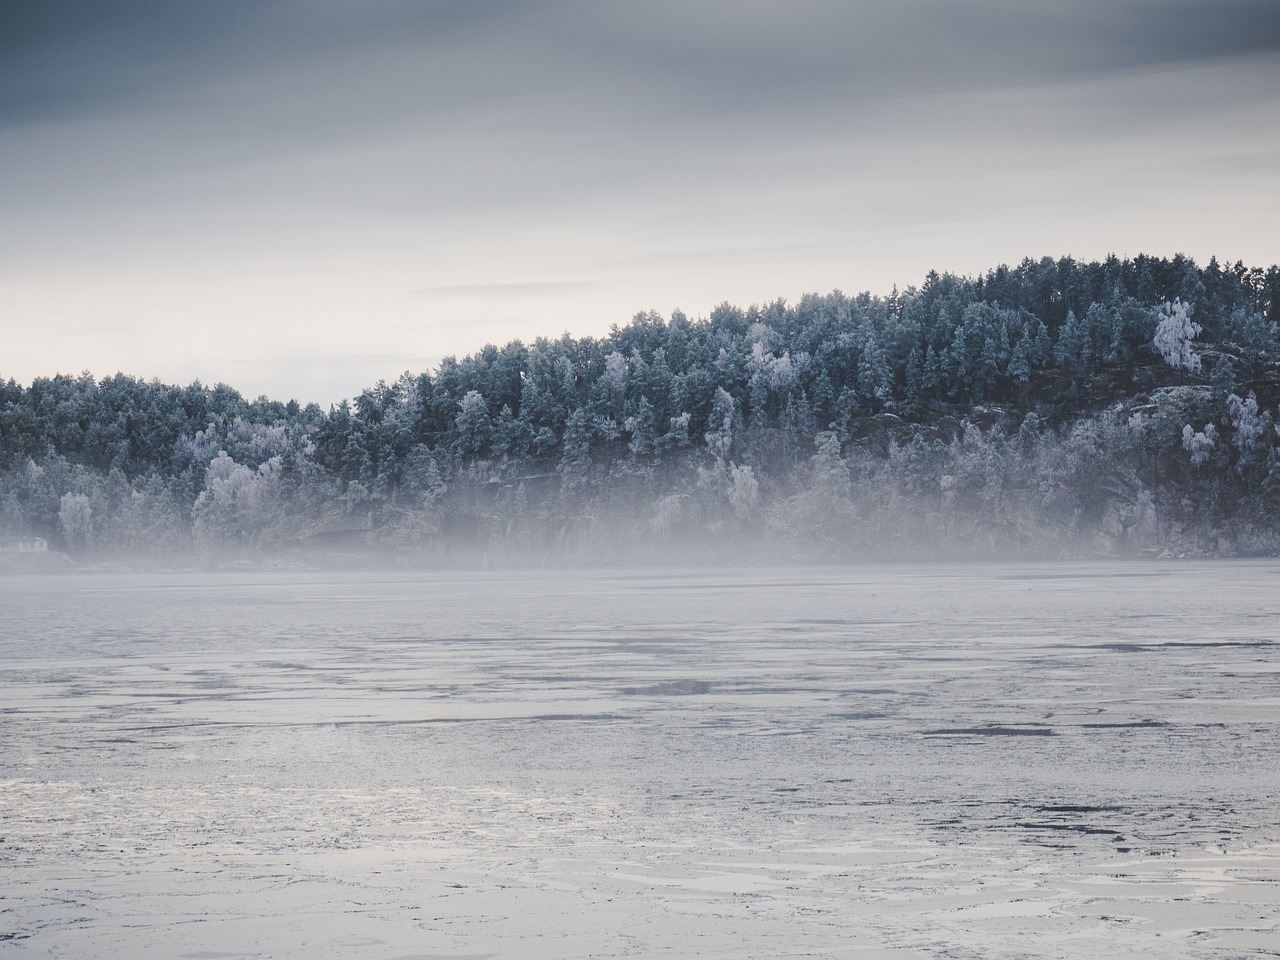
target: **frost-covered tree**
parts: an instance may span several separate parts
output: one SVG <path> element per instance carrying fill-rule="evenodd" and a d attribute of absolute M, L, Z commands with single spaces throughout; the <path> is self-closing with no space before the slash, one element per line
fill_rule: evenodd
<path fill-rule="evenodd" d="M 77 493 L 65 493 L 60 502 L 59 519 L 63 535 L 69 547 L 76 548 L 85 547 L 91 543 L 94 535 L 93 512 L 89 496 Z"/>
<path fill-rule="evenodd" d="M 1205 426 L 1203 431 L 1195 431 L 1192 425 L 1188 424 L 1184 425 L 1182 433 L 1182 443 L 1183 449 L 1189 452 L 1191 461 L 1194 466 L 1203 466 L 1208 460 L 1216 444 L 1216 428 L 1210 423 Z"/>
<path fill-rule="evenodd" d="M 1228 409 L 1227 419 L 1235 433 L 1235 444 L 1242 460 L 1249 460 L 1261 444 L 1263 436 L 1268 432 L 1266 419 L 1260 413 L 1255 394 L 1251 391 L 1245 399 L 1233 393 L 1227 397 Z"/>
<path fill-rule="evenodd" d="M 608 416 L 615 417 L 620 415 L 626 395 L 629 367 L 627 359 L 619 352 L 615 350 L 605 358 L 605 367 L 601 382 L 604 394 L 603 399 Z"/>
<path fill-rule="evenodd" d="M 788 500 L 776 521 L 793 540 L 830 552 L 837 550 L 838 545 L 849 541 L 857 513 L 851 495 L 852 491 L 848 464 L 842 455 L 839 437 L 834 431 L 822 431 L 815 438 L 816 451 L 810 461 L 808 482 Z"/>
<path fill-rule="evenodd" d="M 690 442 L 689 430 L 691 421 L 691 416 L 687 411 L 669 418 L 667 433 L 657 439 L 657 449 L 676 448 L 681 448 L 689 446 Z"/>
<path fill-rule="evenodd" d="M 1015 383 L 1024 386 L 1031 380 L 1031 355 L 1034 348 L 1026 332 L 1016 343 L 1007 366 L 1007 374 Z"/>
<path fill-rule="evenodd" d="M 645 396 L 641 396 L 636 405 L 635 413 L 624 421 L 624 428 L 630 435 L 627 448 L 632 458 L 642 458 L 652 453 L 656 442 L 654 408 Z"/>
<path fill-rule="evenodd" d="M 717 387 L 715 393 L 705 436 L 706 446 L 713 456 L 722 461 L 727 461 L 733 446 L 736 415 L 735 403 L 731 395 L 721 387 Z"/>
<path fill-rule="evenodd" d="M 813 486 L 829 499 L 847 498 L 850 491 L 850 479 L 848 465 L 841 455 L 841 446 L 838 435 L 831 431 L 823 431 L 815 437 L 815 454 L 812 460 Z"/>
<path fill-rule="evenodd" d="M 879 406 L 892 398 L 892 371 L 885 352 L 873 334 L 868 334 L 859 357 L 857 369 L 857 381 L 859 398 L 869 405 Z"/>
<path fill-rule="evenodd" d="M 284 519 L 279 501 L 281 466 L 279 458 L 270 459 L 254 470 L 237 462 L 223 451 L 211 461 L 206 472 L 205 486 L 192 507 L 192 529 L 197 548 L 210 552 L 223 552 L 268 545 L 275 525 Z M 347 498 L 355 489 L 364 490 L 357 480 L 348 485 Z"/>
<path fill-rule="evenodd" d="M 728 494 L 730 504 L 736 516 L 744 520 L 755 510 L 759 500 L 759 485 L 751 466 L 730 464 L 729 473 L 730 484 Z"/>
<path fill-rule="evenodd" d="M 1091 357 L 1091 344 L 1086 323 L 1078 319 L 1074 311 L 1068 309 L 1066 318 L 1059 331 L 1058 340 L 1054 347 L 1054 358 L 1058 365 L 1064 369 L 1074 371 L 1086 368 L 1089 364 Z"/>
<path fill-rule="evenodd" d="M 455 418 L 455 423 L 458 433 L 460 449 L 467 454 L 475 454 L 485 449 L 491 437 L 492 425 L 486 402 L 482 394 L 475 390 L 471 390 L 458 402 L 459 410 Z"/>
<path fill-rule="evenodd" d="M 1192 350 L 1191 342 L 1202 330 L 1201 326 L 1191 320 L 1193 306 L 1176 298 L 1172 303 L 1166 302 L 1159 309 L 1159 318 L 1153 343 L 1167 364 L 1175 369 L 1184 369 L 1190 372 L 1199 372 L 1201 368 L 1200 356 Z"/>
<path fill-rule="evenodd" d="M 588 483 L 592 460 L 590 451 L 591 435 L 591 426 L 584 409 L 579 408 L 571 415 L 566 426 L 562 446 L 562 455 L 557 467 L 562 479 L 561 485 L 562 493 L 567 496 L 577 495 L 585 489 Z"/>
<path fill-rule="evenodd" d="M 792 388 L 807 359 L 804 355 L 794 360 L 789 352 L 784 350 L 781 356 L 775 356 L 769 353 L 765 343 L 757 340 L 751 347 L 751 355 L 746 366 L 752 423 L 760 423 L 768 418 L 771 398 L 785 396 Z"/>

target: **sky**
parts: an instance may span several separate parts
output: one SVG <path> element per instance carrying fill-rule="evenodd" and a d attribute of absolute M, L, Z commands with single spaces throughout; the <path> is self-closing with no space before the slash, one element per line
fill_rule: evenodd
<path fill-rule="evenodd" d="M 218 0 L 8 0 L 0 6 L 0 376 L 24 382 L 58 373 L 127 374 L 177 383 L 226 382 L 246 395 L 332 404 L 382 380 L 517 338 L 601 335 L 643 310 L 704 316 L 721 301 L 745 305 L 834 290 L 882 293 L 920 283 L 930 269 L 970 275 L 1029 256 L 1175 255 L 1267 266 L 1280 260 L 1280 22 L 1276 0 L 544 0 Z"/>

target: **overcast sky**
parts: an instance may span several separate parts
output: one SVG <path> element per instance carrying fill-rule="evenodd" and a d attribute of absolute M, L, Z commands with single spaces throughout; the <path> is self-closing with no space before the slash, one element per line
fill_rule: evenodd
<path fill-rule="evenodd" d="M 382 379 L 517 337 L 600 334 L 645 309 L 703 315 L 725 299 L 740 305 L 833 290 L 882 292 L 919 283 L 929 268 L 970 274 L 1025 257 L 1151 253 L 1266 265 L 1280 260 L 1280 5 L 1274 0 L 773 0 L 437 0 L 223 0 L 199 3 L 168 0 L 5 0 L 0 14 L 0 377 L 119 371 L 173 382 L 224 381 L 248 394 L 332 403 Z"/>

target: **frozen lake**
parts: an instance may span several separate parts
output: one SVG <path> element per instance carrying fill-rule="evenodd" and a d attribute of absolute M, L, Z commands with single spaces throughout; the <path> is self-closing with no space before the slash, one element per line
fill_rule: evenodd
<path fill-rule="evenodd" d="M 641 957 L 1078 958 L 1278 956 L 1280 944 L 1280 563 L 1264 561 L 653 572 L 250 574 L 0 578 L 0 958 L 530 958 Z"/>

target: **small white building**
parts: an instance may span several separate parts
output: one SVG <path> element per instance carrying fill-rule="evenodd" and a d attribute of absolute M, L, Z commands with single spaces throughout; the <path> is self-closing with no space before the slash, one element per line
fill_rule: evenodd
<path fill-rule="evenodd" d="M 11 553 L 43 553 L 48 551 L 48 542 L 43 538 L 31 536 L 13 536 L 0 534 L 0 554 Z"/>

